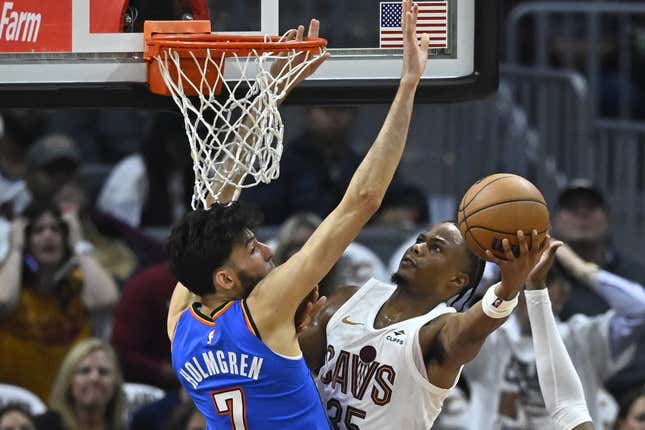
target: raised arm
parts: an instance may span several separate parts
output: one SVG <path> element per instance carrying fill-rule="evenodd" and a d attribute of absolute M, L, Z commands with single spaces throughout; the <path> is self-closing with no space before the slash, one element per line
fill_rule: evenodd
<path fill-rule="evenodd" d="M 83 289 L 81 295 L 82 300 L 89 310 L 102 310 L 109 309 L 115 306 L 119 297 L 119 291 L 115 281 L 111 276 L 96 260 L 89 252 L 83 251 L 76 254 L 77 261 L 83 275 Z M 82 227 L 76 210 L 66 212 L 62 217 L 69 227 L 69 243 L 72 249 L 77 250 L 79 245 L 83 240 Z"/>
<path fill-rule="evenodd" d="M 558 331 L 545 281 L 549 270 L 555 258 L 556 249 L 563 244 L 557 241 L 550 246 L 549 251 L 545 253 L 538 264 L 529 276 L 525 293 L 528 313 L 531 327 L 539 383 L 547 409 L 559 430 L 581 429 L 593 429 L 581 382 Z"/>
<path fill-rule="evenodd" d="M 178 282 L 171 297 L 167 320 L 167 328 L 169 339 L 173 339 L 176 325 L 183 311 L 194 301 L 199 298 Z M 218 202 L 224 204 L 228 203 L 237 198 L 239 193 L 237 189 L 231 184 L 239 182 L 246 173 L 243 169 L 237 169 L 231 176 L 231 182 L 223 187 L 218 196 Z M 299 75 L 297 79 L 289 82 L 284 90 L 286 96 L 300 83 L 316 71 L 319 66 L 328 58 L 329 54 L 325 53 L 314 61 Z M 241 130 L 251 130 L 250 124 L 255 120 L 254 109 L 249 109 L 249 114 L 242 119 Z M 304 40 L 304 26 L 299 26 L 298 28 L 290 32 L 286 39 Z M 318 20 L 312 19 L 309 26 L 308 37 L 318 37 L 320 25 Z M 272 64 L 270 72 L 274 77 L 284 66 L 284 61 L 278 60 Z M 234 166 L 234 162 L 230 157 L 223 165 L 225 171 L 231 171 Z M 248 131 L 247 134 L 240 134 L 243 142 L 257 137 Z M 206 201 L 208 206 L 212 205 L 215 201 L 213 194 L 208 194 Z M 223 185 L 217 181 L 213 186 L 213 190 L 218 190 Z M 285 97 L 279 99 L 279 104 L 284 103 Z M 233 142 L 233 145 L 241 145 L 241 142 Z M 294 61 L 303 61 L 305 58 L 299 58 Z M 253 146 L 251 141 L 248 146 Z"/>
<path fill-rule="evenodd" d="M 255 289 L 249 298 L 249 306 L 255 307 L 256 323 L 270 327 L 275 324 L 291 323 L 295 311 L 301 301 L 329 270 L 378 208 L 399 163 L 405 144 L 412 113 L 415 93 L 427 61 L 428 37 L 424 37 L 420 47 L 417 43 L 416 28 L 417 6 L 413 6 L 410 0 L 405 0 L 403 4 L 404 52 L 402 74 L 398 90 L 381 130 L 372 146 L 356 171 L 340 203 L 322 223 L 301 249 L 285 263 L 271 272 Z"/>
<path fill-rule="evenodd" d="M 565 244 L 558 249 L 556 256 L 558 261 L 563 268 L 577 280 L 591 289 L 606 301 L 614 311 L 611 317 L 609 330 L 611 353 L 614 358 L 618 356 L 637 339 L 645 327 L 645 289 L 639 283 L 631 281 L 601 269 L 597 265 L 585 261 L 569 247 Z"/>
<path fill-rule="evenodd" d="M 502 242 L 506 259 L 502 260 L 496 257 L 487 250 L 488 259 L 500 266 L 502 281 L 491 287 L 479 302 L 464 313 L 450 314 L 445 317 L 443 323 L 437 329 L 437 337 L 446 358 L 438 365 L 445 370 L 453 370 L 446 372 L 447 378 L 451 383 L 461 366 L 474 358 L 481 348 L 486 338 L 490 334 L 504 323 L 517 303 L 519 292 L 523 287 L 529 274 L 539 260 L 542 253 L 548 243 L 548 238 L 538 245 L 537 232 L 533 230 L 531 243 L 536 244 L 529 249 L 528 240 L 520 230 L 517 234 L 519 243 L 520 255 L 516 257 L 511 250 L 509 241 L 505 238 Z M 425 347 L 432 347 L 434 342 L 427 342 Z M 432 324 L 427 327 L 432 331 Z"/>

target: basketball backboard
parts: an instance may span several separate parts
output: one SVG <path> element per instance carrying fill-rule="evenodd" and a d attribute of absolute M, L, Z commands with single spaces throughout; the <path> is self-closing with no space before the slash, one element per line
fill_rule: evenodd
<path fill-rule="evenodd" d="M 39 0 L 2 0 L 0 7 L 0 105 L 7 107 L 82 107 L 105 106 L 158 107 L 170 106 L 172 102 L 166 98 L 149 94 L 146 85 L 146 68 L 143 58 L 143 35 L 141 31 L 144 19 L 210 19 L 216 32 L 281 34 L 314 16 L 321 20 L 321 35 L 328 39 L 332 57 L 288 99 L 290 103 L 377 103 L 392 100 L 400 72 L 401 51 L 397 41 L 397 29 L 400 25 L 400 2 L 370 0 L 305 2 L 300 0 L 64 0 L 43 2 Z M 478 0 L 438 0 L 421 3 L 420 31 L 427 31 L 431 37 L 431 61 L 416 98 L 420 101 L 457 101 L 483 97 L 496 89 L 498 78 L 498 2 Z"/>

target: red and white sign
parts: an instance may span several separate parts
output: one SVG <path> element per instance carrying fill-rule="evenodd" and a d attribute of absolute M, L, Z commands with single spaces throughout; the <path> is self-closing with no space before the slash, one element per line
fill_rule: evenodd
<path fill-rule="evenodd" d="M 53 1 L 33 0 L 0 0 L 0 53 L 9 52 L 70 52 L 72 48 L 72 0 L 57 0 Z"/>

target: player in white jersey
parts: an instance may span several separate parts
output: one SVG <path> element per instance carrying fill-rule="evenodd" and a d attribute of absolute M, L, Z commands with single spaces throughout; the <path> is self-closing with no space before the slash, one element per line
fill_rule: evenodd
<path fill-rule="evenodd" d="M 403 256 L 398 270 L 392 277 L 393 285 L 371 280 L 360 288 L 344 288 L 333 294 L 308 327 L 300 336 L 300 344 L 311 369 L 318 372 L 318 387 L 329 418 L 335 428 L 354 429 L 381 429 L 386 428 L 429 429 L 440 411 L 445 398 L 458 379 L 463 365 L 475 357 L 487 336 L 503 323 L 517 303 L 517 296 L 548 242 L 538 246 L 536 231 L 530 241 L 519 231 L 519 256 L 513 255 L 508 240 L 502 241 L 506 259 L 500 260 L 488 252 L 488 258 L 500 266 L 503 281 L 491 287 L 482 300 L 461 314 L 445 304 L 450 299 L 460 297 L 477 286 L 483 271 L 483 262 L 469 251 L 457 226 L 451 223 L 442 223 L 434 226 L 419 236 L 416 242 Z"/>

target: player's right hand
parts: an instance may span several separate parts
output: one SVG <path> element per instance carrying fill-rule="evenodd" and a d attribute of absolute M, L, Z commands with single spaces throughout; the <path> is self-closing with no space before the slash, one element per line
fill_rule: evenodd
<path fill-rule="evenodd" d="M 496 291 L 497 296 L 505 300 L 509 300 L 513 298 L 525 284 L 529 275 L 538 263 L 542 254 L 545 250 L 547 241 L 545 240 L 540 243 L 537 231 L 533 229 L 530 248 L 527 238 L 522 231 L 517 231 L 517 236 L 519 247 L 519 256 L 515 256 L 511 248 L 510 242 L 506 238 L 502 240 L 502 245 L 504 252 L 504 259 L 499 258 L 494 255 L 491 250 L 486 250 L 487 259 L 500 267 L 502 280 Z"/>
<path fill-rule="evenodd" d="M 403 42 L 403 61 L 401 82 L 410 83 L 416 85 L 419 81 L 425 70 L 428 57 L 429 35 L 423 34 L 420 45 L 417 42 L 417 37 L 416 33 L 418 12 L 418 5 L 412 3 L 412 0 L 403 0 L 402 5 L 402 20 Z"/>
<path fill-rule="evenodd" d="M 322 63 L 330 57 L 329 52 L 325 52 L 309 65 L 306 68 L 303 72 L 299 74 L 298 78 L 289 82 L 285 92 L 288 93 L 301 82 L 314 73 Z M 304 26 L 300 25 L 297 29 L 290 30 L 286 35 L 285 40 L 295 40 L 300 41 L 304 40 Z M 272 63 L 270 70 L 271 75 L 275 77 L 279 75 L 282 70 L 286 65 L 286 59 L 277 59 Z M 307 37 L 314 38 L 319 37 L 320 22 L 316 19 L 311 19 L 309 26 Z M 310 55 L 298 55 L 293 61 L 291 67 L 294 67 L 309 58 L 311 58 Z"/>

